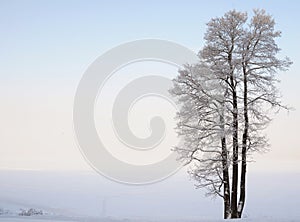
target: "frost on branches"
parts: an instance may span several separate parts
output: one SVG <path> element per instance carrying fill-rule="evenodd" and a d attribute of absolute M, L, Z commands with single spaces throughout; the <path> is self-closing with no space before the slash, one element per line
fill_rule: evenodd
<path fill-rule="evenodd" d="M 197 182 L 195 186 L 207 189 L 207 195 L 216 195 L 224 199 L 224 218 L 240 218 L 243 212 L 246 195 L 246 173 L 248 157 L 253 152 L 263 151 L 267 148 L 268 144 L 263 132 L 270 121 L 270 114 L 281 108 L 288 109 L 288 107 L 282 105 L 276 85 L 278 81 L 276 76 L 278 71 L 286 71 L 292 63 L 288 58 L 281 59 L 277 57 L 280 50 L 275 41 L 282 33 L 274 29 L 275 24 L 274 19 L 263 10 L 254 10 L 253 18 L 249 19 L 247 14 L 233 10 L 218 18 L 213 18 L 207 25 L 207 30 L 205 34 L 205 45 L 199 53 L 199 63 L 185 66 L 174 81 L 174 85 L 170 92 L 177 98 L 181 108 L 177 115 L 177 133 L 184 139 L 184 143 L 175 149 L 180 155 L 182 161 L 190 166 L 188 171 Z"/>

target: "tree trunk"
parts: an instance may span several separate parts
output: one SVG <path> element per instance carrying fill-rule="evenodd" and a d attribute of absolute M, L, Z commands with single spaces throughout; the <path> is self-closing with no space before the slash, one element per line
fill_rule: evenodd
<path fill-rule="evenodd" d="M 223 173 L 223 181 L 224 185 L 223 189 L 224 209 L 224 219 L 228 219 L 231 217 L 230 200 L 230 187 L 229 178 L 228 167 L 227 160 L 228 162 L 226 143 L 226 139 L 224 138 L 222 138 L 222 155 Z"/>
<path fill-rule="evenodd" d="M 221 138 L 222 152 L 222 159 L 223 177 L 223 191 L 224 209 L 224 219 L 228 219 L 231 217 L 230 200 L 230 186 L 228 168 L 228 159 L 226 141 L 225 134 L 224 119 L 223 112 L 220 117 L 221 125 L 223 133 L 222 140 Z"/>
<path fill-rule="evenodd" d="M 238 210 L 239 217 L 241 217 L 244 208 L 246 192 L 246 175 L 247 161 L 246 157 L 247 151 L 248 131 L 249 124 L 248 113 L 248 95 L 247 74 L 245 65 L 243 65 L 243 71 L 244 79 L 243 77 L 244 89 L 243 101 L 244 103 L 244 122 L 245 120 L 244 126 L 244 130 L 242 140 L 242 163 L 241 172 L 240 191 L 240 197 L 239 201 Z"/>
<path fill-rule="evenodd" d="M 232 165 L 233 163 L 232 170 L 232 181 L 231 202 L 231 218 L 238 218 L 237 204 L 238 186 L 238 116 L 237 101 L 237 97 L 236 90 L 234 85 L 233 74 L 230 76 L 233 93 L 233 127 L 233 160 Z"/>

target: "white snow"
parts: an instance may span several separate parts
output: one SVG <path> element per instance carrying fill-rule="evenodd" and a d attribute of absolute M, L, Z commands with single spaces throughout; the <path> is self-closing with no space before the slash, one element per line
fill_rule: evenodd
<path fill-rule="evenodd" d="M 37 222 L 60 221 L 113 222 L 157 222 L 161 221 L 172 222 L 196 222 L 208 221 L 215 222 L 222 221 L 222 201 L 218 198 L 214 200 L 204 197 L 204 191 L 194 188 L 193 181 L 189 181 L 184 171 L 160 183 L 144 186 L 130 186 L 112 182 L 95 173 L 20 171 L 0 171 L 0 209 L 10 212 L 0 216 L 0 221 L 15 222 L 25 222 L 30 221 Z M 300 215 L 298 208 L 300 204 L 300 195 L 299 191 L 300 173 L 254 174 L 249 173 L 247 199 L 244 212 L 244 218 L 240 221 L 283 221 L 299 221 Z M 17 216 L 20 208 L 27 209 L 33 208 L 48 213 L 44 216 Z"/>

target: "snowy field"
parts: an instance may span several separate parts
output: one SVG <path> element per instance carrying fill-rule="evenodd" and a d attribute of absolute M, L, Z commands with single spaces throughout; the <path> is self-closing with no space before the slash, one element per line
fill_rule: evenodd
<path fill-rule="evenodd" d="M 31 217 L 24 218 L 16 217 L 0 217 L 0 221 L 15 222 L 30 222 L 28 221 L 37 222 L 49 222 L 53 221 L 58 222 L 68 222 L 66 221 L 73 222 L 139 222 L 137 221 L 146 222 L 159 222 L 163 221 L 168 222 L 216 222 L 223 222 L 227 220 L 215 219 L 201 219 L 201 218 L 197 220 L 146 220 L 140 219 L 142 220 L 136 219 L 123 219 L 101 218 L 92 218 L 86 217 L 86 218 L 56 217 L 49 218 L 45 217 L 43 218 L 37 217 L 39 218 Z M 290 221 L 290 222 L 294 221 L 295 222 L 300 220 L 294 219 L 284 219 L 268 218 L 260 217 L 262 218 L 242 219 L 237 219 L 234 221 L 249 222 L 281 222 Z"/>
<path fill-rule="evenodd" d="M 93 172 L 64 172 L 19 171 L 1 170 L 0 175 L 0 221 L 17 222 L 79 221 L 120 222 L 134 222 L 139 221 L 148 222 L 163 221 L 170 222 L 178 221 L 183 222 L 222 221 L 222 202 L 218 199 L 205 198 L 203 191 L 194 189 L 193 182 L 187 179 L 184 171 L 162 182 L 145 186 L 131 186 L 112 182 Z M 292 173 L 286 174 L 282 173 L 272 174 L 253 173 L 249 175 L 247 206 L 242 221 L 300 221 L 300 213 L 299 209 L 300 203 L 299 185 L 300 181 L 300 173 Z M 31 208 L 43 211 L 43 216 L 19 216 L 21 209 L 26 210 Z"/>

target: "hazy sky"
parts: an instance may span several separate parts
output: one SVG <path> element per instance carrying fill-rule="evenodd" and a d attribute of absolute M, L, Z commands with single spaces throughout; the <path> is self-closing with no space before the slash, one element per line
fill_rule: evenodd
<path fill-rule="evenodd" d="M 300 170 L 300 141 L 298 136 L 300 123 L 300 102 L 298 98 L 300 92 L 298 71 L 300 67 L 298 63 L 300 59 L 299 48 L 300 33 L 299 28 L 300 12 L 300 3 L 296 1 L 243 1 L 131 1 L 6 1 L 0 0 L 0 145 L 0 169 L 4 168 L 81 170 L 89 168 L 82 157 L 76 143 L 73 132 L 72 113 L 73 100 L 76 89 L 82 75 L 89 65 L 100 55 L 111 48 L 125 42 L 147 38 L 155 38 L 173 41 L 183 45 L 196 52 L 202 47 L 205 25 L 211 17 L 220 16 L 230 9 L 235 9 L 250 12 L 254 8 L 263 8 L 275 17 L 277 28 L 283 32 L 282 38 L 277 41 L 282 50 L 282 55 L 290 57 L 294 63 L 289 71 L 279 75 L 282 81 L 280 86 L 284 101 L 297 110 L 289 113 L 283 112 L 276 116 L 274 121 L 267 131 L 272 147 L 272 151 L 258 158 L 255 168 L 259 170 L 269 170 L 273 167 L 277 170 Z"/>

